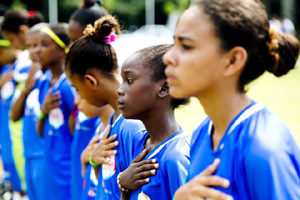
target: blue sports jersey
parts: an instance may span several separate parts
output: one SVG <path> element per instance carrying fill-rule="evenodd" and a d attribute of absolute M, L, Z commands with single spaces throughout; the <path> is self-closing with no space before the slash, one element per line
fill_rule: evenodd
<path fill-rule="evenodd" d="M 131 191 L 130 199 L 135 200 L 137 199 L 154 200 L 158 199 L 163 200 L 171 200 L 176 191 L 180 186 L 184 184 L 185 179 L 187 175 L 189 164 L 190 166 L 190 158 L 189 154 L 190 150 L 190 137 L 181 130 L 174 134 L 169 138 L 160 144 L 155 147 L 145 158 L 145 160 L 152 159 L 156 159 L 160 166 L 155 175 L 150 177 L 150 182 L 146 184 L 135 190 Z M 144 130 L 138 133 L 134 139 L 134 159 L 143 151 L 146 140 L 149 135 L 147 131 Z"/>
<path fill-rule="evenodd" d="M 95 172 L 92 166 L 93 165 L 88 164 L 86 167 L 86 170 L 84 179 L 82 187 L 83 189 L 80 200 L 94 200 L 96 196 L 97 187 L 98 183 L 98 179 L 96 177 Z M 99 136 L 104 135 L 106 129 L 104 129 L 100 134 L 100 132 L 102 125 L 103 125 L 101 120 L 97 121 L 99 122 L 94 134 L 94 136 L 99 135 Z"/>
<path fill-rule="evenodd" d="M 24 154 L 25 158 L 32 158 L 43 157 L 44 153 L 44 142 L 42 138 L 38 135 L 36 128 L 39 118 L 40 110 L 41 106 L 39 101 L 39 97 L 40 85 L 43 85 L 47 80 L 48 82 L 47 77 L 51 76 L 51 71 L 47 70 L 44 75 L 41 76 L 36 82 L 35 86 L 34 86 L 26 99 L 25 104 L 23 119 L 23 134 Z"/>
<path fill-rule="evenodd" d="M 12 153 L 12 140 L 10 135 L 9 122 L 9 113 L 14 94 L 16 87 L 16 82 L 13 80 L 4 84 L 1 89 L 0 102 L 0 109 L 1 113 L 0 117 L 1 129 L 0 127 L 1 147 L 2 161 L 5 163 L 13 164 L 14 162 L 13 156 Z M 1 74 L 5 74 L 8 70 L 13 70 L 14 66 L 10 65 L 4 65 L 1 71 Z"/>
<path fill-rule="evenodd" d="M 89 142 L 93 136 L 96 128 L 100 121 L 99 117 L 89 118 L 87 118 L 80 110 L 77 115 L 77 118 L 74 131 L 72 147 L 71 152 L 71 183 L 72 181 L 71 190 L 71 194 L 72 200 L 79 200 L 81 196 L 82 189 L 83 179 L 81 175 L 81 159 L 80 161 L 82 151 L 86 148 Z"/>
<path fill-rule="evenodd" d="M 112 163 L 109 165 L 101 165 L 98 176 L 98 181 L 97 194 L 96 199 L 107 200 L 120 200 L 120 192 L 117 183 L 117 175 L 121 172 L 125 170 L 129 166 L 133 159 L 132 157 L 133 155 L 132 149 L 133 138 L 136 133 L 144 128 L 142 122 L 135 120 L 130 120 L 124 119 L 121 113 L 112 124 L 112 119 L 114 114 L 112 114 L 110 122 L 111 130 L 110 135 L 118 134 L 116 139 L 119 143 L 119 145 L 113 149 L 117 150 L 116 156 L 111 156 L 106 158 Z"/>
<path fill-rule="evenodd" d="M 219 158 L 221 161 L 215 175 L 228 179 L 231 186 L 227 189 L 216 187 L 215 188 L 228 194 L 232 195 L 235 200 L 241 199 L 245 200 L 250 199 L 262 200 L 281 199 L 300 199 L 300 153 L 299 148 L 285 123 L 261 104 L 253 102 L 238 115 L 231 122 L 219 144 L 216 151 L 213 150 L 211 139 L 211 135 L 213 127 L 212 121 L 208 118 L 196 129 L 193 135 L 191 143 L 191 165 L 189 171 L 189 180 L 196 176 L 208 166 L 213 163 L 214 159 Z"/>
<path fill-rule="evenodd" d="M 69 127 L 68 122 L 71 111 L 74 109 L 74 104 L 75 92 L 70 83 L 67 79 L 64 73 L 63 73 L 56 82 L 53 87 L 52 94 L 56 93 L 59 90 L 61 98 L 60 100 L 61 104 L 59 108 L 54 109 L 50 111 L 49 115 L 45 118 L 43 134 L 45 143 L 45 150 L 46 170 L 48 171 L 46 179 L 47 179 L 48 199 L 59 199 L 63 200 L 71 198 L 71 151 L 72 137 Z M 43 103 L 46 95 L 50 87 L 51 78 L 40 87 L 40 92 L 39 99 L 41 106 Z"/>

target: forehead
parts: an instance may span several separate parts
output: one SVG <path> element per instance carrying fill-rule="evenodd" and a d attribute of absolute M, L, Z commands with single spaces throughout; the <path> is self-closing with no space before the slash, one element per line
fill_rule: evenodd
<path fill-rule="evenodd" d="M 38 42 L 38 40 L 40 33 L 39 32 L 35 32 L 35 33 L 28 34 L 27 36 L 27 40 L 25 41 L 30 42 Z"/>
<path fill-rule="evenodd" d="M 127 72 L 137 72 L 141 71 L 146 70 L 145 63 L 144 64 L 143 60 L 139 54 L 135 54 L 131 56 L 126 60 L 125 60 L 124 64 L 122 66 L 122 73 Z"/>
<path fill-rule="evenodd" d="M 183 13 L 179 20 L 178 25 L 176 29 L 175 36 L 180 36 L 192 38 L 192 39 L 197 40 L 197 38 L 201 38 L 200 35 L 202 36 L 206 35 L 204 36 L 214 35 L 213 32 L 213 25 L 208 15 L 204 14 L 203 10 L 198 6 L 193 5 L 195 6 L 192 6 Z"/>

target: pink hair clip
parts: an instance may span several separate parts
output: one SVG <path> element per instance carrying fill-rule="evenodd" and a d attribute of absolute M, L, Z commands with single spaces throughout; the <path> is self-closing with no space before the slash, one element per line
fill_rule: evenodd
<path fill-rule="evenodd" d="M 116 40 L 116 36 L 115 33 L 111 33 L 109 36 L 105 36 L 104 39 L 105 44 L 110 45 L 110 43 Z"/>
<path fill-rule="evenodd" d="M 30 17 L 34 17 L 35 15 L 35 11 L 28 11 L 29 18 Z"/>

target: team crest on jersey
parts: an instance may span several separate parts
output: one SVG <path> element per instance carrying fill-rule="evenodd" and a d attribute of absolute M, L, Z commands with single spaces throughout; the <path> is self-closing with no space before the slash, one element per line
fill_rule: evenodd
<path fill-rule="evenodd" d="M 12 83 L 11 81 L 6 83 L 2 86 L 1 91 L 1 95 L 2 99 L 6 100 L 12 96 L 14 92 L 14 86 L 13 81 Z"/>
<path fill-rule="evenodd" d="M 151 200 L 147 195 L 142 192 L 138 195 L 138 200 Z"/>
<path fill-rule="evenodd" d="M 64 123 L 64 116 L 62 110 L 60 108 L 56 108 L 56 109 L 51 110 L 49 114 L 49 121 L 50 125 L 54 127 L 56 129 L 57 129 L 63 125 Z"/>
<path fill-rule="evenodd" d="M 39 115 L 40 111 L 40 104 L 38 100 L 39 92 L 39 90 L 38 89 L 34 89 L 31 93 L 30 91 L 29 97 L 28 95 L 26 102 L 27 107 L 29 110 L 33 110 L 34 114 L 37 116 Z"/>
<path fill-rule="evenodd" d="M 115 156 L 109 156 L 105 158 L 107 159 L 106 160 L 110 162 L 110 163 L 111 164 L 107 165 L 108 164 L 102 165 L 102 176 L 104 180 L 106 180 L 110 178 L 115 174 L 116 168 L 116 163 Z"/>

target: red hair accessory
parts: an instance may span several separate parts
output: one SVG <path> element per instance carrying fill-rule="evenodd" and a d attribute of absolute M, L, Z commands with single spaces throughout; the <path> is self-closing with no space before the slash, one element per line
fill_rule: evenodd
<path fill-rule="evenodd" d="M 35 15 L 35 11 L 28 11 L 29 18 L 30 17 L 34 17 Z"/>

